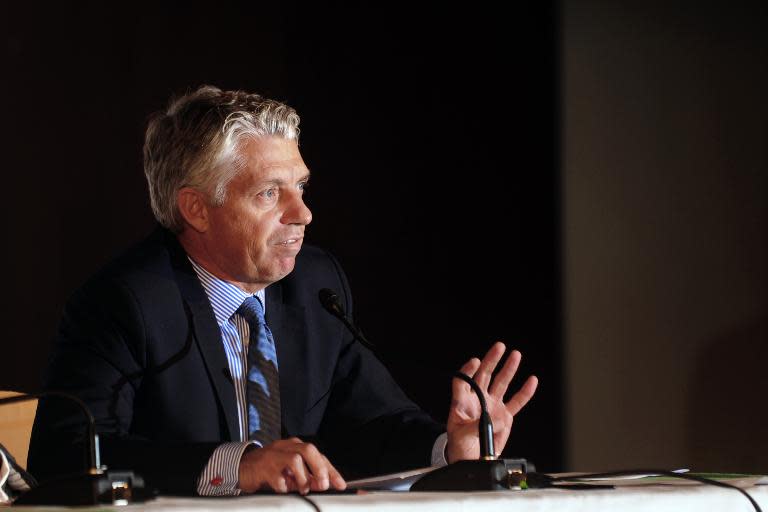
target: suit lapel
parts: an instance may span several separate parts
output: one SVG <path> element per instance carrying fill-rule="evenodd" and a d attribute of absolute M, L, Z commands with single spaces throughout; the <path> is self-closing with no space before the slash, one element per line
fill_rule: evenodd
<path fill-rule="evenodd" d="M 279 374 L 281 403 L 281 418 L 284 434 L 295 435 L 300 433 L 306 409 L 306 383 L 309 378 L 306 358 L 307 350 L 307 337 L 304 307 L 284 303 L 282 282 L 278 282 L 266 288 L 266 320 L 274 336 L 277 354 Z"/>
<path fill-rule="evenodd" d="M 167 233 L 167 237 L 173 239 L 168 241 L 171 257 L 171 261 L 182 297 L 188 306 L 191 314 L 195 340 L 205 363 L 209 378 L 212 383 L 217 395 L 220 407 L 224 413 L 230 441 L 240 441 L 240 432 L 235 392 L 221 336 L 221 332 L 217 323 L 211 306 L 206 294 L 182 248 L 174 235 Z"/>

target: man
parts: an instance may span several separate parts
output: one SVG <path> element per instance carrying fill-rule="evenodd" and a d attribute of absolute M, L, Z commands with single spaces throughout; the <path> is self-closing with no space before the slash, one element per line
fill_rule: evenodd
<path fill-rule="evenodd" d="M 154 213 L 162 228 L 98 273 L 67 304 L 47 376 L 45 388 L 68 391 L 84 399 L 94 415 L 101 435 L 103 463 L 115 469 L 134 469 L 163 492 L 219 495 L 270 489 L 279 492 L 345 489 L 344 476 L 361 476 L 478 457 L 478 401 L 465 383 L 455 380 L 447 429 L 433 421 L 404 395 L 378 360 L 347 333 L 342 324 L 322 309 L 316 295 L 322 287 L 337 290 L 347 311 L 351 311 L 351 297 L 345 276 L 335 259 L 323 250 L 303 245 L 304 231 L 313 218 L 302 197 L 310 174 L 298 150 L 299 118 L 291 107 L 256 95 L 203 87 L 176 100 L 149 121 L 144 150 L 144 164 Z M 40 479 L 75 470 L 82 459 L 83 420 L 65 404 L 46 399 L 39 405 L 30 452 L 30 471 Z M 486 391 L 498 448 L 505 446 L 514 416 L 533 395 L 538 381 L 531 376 L 507 404 L 502 401 L 521 356 L 514 351 L 493 380 L 491 376 L 506 350 L 499 342 L 480 360 L 472 359 L 462 367 Z"/>

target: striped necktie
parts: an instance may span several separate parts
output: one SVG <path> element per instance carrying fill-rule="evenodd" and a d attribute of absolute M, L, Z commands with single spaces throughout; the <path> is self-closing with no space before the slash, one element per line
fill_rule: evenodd
<path fill-rule="evenodd" d="M 264 308 L 260 300 L 252 296 L 245 299 L 236 312 L 245 318 L 249 326 L 249 347 L 247 357 L 248 366 L 247 381 L 247 398 L 249 439 L 257 441 L 264 446 L 281 438 L 280 397 L 277 357 L 273 336 L 265 321 Z"/>

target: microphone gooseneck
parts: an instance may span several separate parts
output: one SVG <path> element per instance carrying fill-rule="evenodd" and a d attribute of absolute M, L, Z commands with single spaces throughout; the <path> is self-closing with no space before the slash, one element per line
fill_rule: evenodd
<path fill-rule="evenodd" d="M 463 460 L 451 463 L 424 475 L 410 487 L 410 491 L 461 491 L 502 490 L 510 488 L 510 471 L 507 467 L 507 461 L 497 459 L 494 449 L 493 428 L 484 394 L 473 378 L 461 372 L 457 372 L 453 376 L 468 383 L 477 396 L 481 407 L 481 413 L 478 423 L 478 434 L 480 446 L 480 458 L 476 460 Z"/>
<path fill-rule="evenodd" d="M 479 400 L 481 408 L 481 414 L 478 426 L 478 433 L 480 445 L 480 458 L 483 460 L 496 460 L 497 457 L 495 453 L 492 421 L 488 412 L 486 400 L 482 391 L 473 378 L 461 372 L 456 372 L 453 376 L 463 380 L 468 383 L 477 396 Z"/>
<path fill-rule="evenodd" d="M 0 399 L 0 405 L 28 401 L 49 397 L 61 397 L 76 403 L 87 419 L 88 425 L 89 461 L 90 466 L 88 470 L 88 474 L 102 474 L 106 468 L 102 467 L 100 461 L 100 454 L 98 434 L 96 433 L 95 420 L 85 403 L 79 398 L 68 393 L 57 391 L 48 391 L 38 393 L 24 394 Z"/>
<path fill-rule="evenodd" d="M 368 341 L 362 333 L 347 316 L 337 294 L 332 289 L 324 288 L 319 291 L 318 296 L 322 306 L 329 313 L 337 318 L 342 322 L 358 341 L 371 350 L 376 351 L 375 345 Z"/>
<path fill-rule="evenodd" d="M 509 489 L 509 474 L 506 461 L 498 460 L 494 452 L 493 429 L 485 398 L 481 389 L 473 379 L 465 374 L 458 372 L 454 376 L 467 382 L 476 394 L 481 406 L 481 414 L 478 425 L 480 448 L 480 459 L 459 461 L 425 474 L 411 486 L 410 491 L 487 490 Z M 372 344 L 366 340 L 360 331 L 348 318 L 336 293 L 332 290 L 325 288 L 319 291 L 318 297 L 323 308 L 342 322 L 362 344 L 376 352 Z"/>
<path fill-rule="evenodd" d="M 494 460 L 497 458 L 495 452 L 493 434 L 493 426 L 487 408 L 487 404 L 483 392 L 472 378 L 461 372 L 457 372 L 453 376 L 461 379 L 469 384 L 477 396 L 481 407 L 481 416 L 478 424 L 480 448 L 480 458 L 483 460 Z M 374 345 L 367 340 L 362 333 L 348 318 L 342 306 L 338 296 L 332 289 L 324 288 L 318 291 L 318 296 L 321 304 L 325 310 L 343 322 L 344 324 L 361 343 L 370 349 L 375 350 Z"/>
<path fill-rule="evenodd" d="M 107 470 L 106 466 L 101 466 L 100 457 L 99 438 L 96 429 L 95 419 L 85 403 L 79 398 L 69 393 L 58 391 L 44 391 L 38 393 L 24 394 L 0 399 L 0 405 L 53 397 L 58 397 L 76 403 L 87 419 L 88 429 L 89 468 L 86 472 L 56 476 L 42 482 L 16 498 L 14 505 L 64 505 L 71 506 L 111 504 L 116 505 L 126 505 L 132 502 L 143 501 L 154 496 L 155 490 L 146 488 L 142 477 L 129 470 Z"/>

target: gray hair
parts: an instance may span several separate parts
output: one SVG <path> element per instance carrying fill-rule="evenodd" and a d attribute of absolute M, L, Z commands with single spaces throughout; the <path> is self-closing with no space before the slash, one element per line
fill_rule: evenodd
<path fill-rule="evenodd" d="M 224 91 L 212 86 L 202 86 L 196 90 L 171 101 L 167 109 L 153 114 L 149 120 L 144 143 L 144 170 L 148 183 L 152 210 L 157 220 L 165 227 L 177 233 L 182 231 L 184 224 L 178 209 L 177 194 L 182 187 L 190 187 L 203 191 L 215 207 L 224 203 L 228 184 L 245 164 L 240 152 L 243 142 L 250 138 L 273 136 L 299 141 L 299 117 L 294 109 L 280 102 L 241 91 Z"/>

